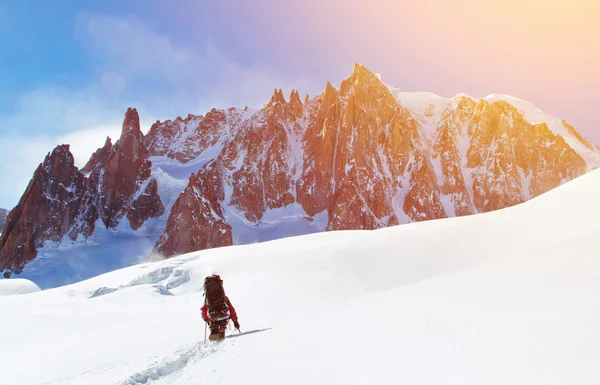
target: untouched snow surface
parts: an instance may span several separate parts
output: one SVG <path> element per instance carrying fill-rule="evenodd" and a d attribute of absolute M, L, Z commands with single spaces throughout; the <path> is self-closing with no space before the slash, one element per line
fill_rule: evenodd
<path fill-rule="evenodd" d="M 151 384 L 155 385 L 196 384 L 463 384 L 572 384 L 585 385 L 600 384 L 600 223 L 597 219 L 600 208 L 600 171 L 594 171 L 524 204 L 487 214 L 411 224 L 379 230 L 322 233 L 264 243 L 203 251 L 160 262 L 137 265 L 68 286 L 26 295 L 0 297 L 0 329 L 5 331 L 0 348 L 2 383 L 18 385 Z M 214 271 L 224 277 L 227 294 L 238 311 L 243 335 L 232 334 L 224 342 L 203 344 L 204 326 L 200 314 L 203 278 Z"/>
<path fill-rule="evenodd" d="M 16 295 L 23 294 L 27 294 L 36 292 L 40 292 L 40 288 L 36 284 L 29 280 L 25 279 L 18 278 L 16 279 L 4 280 L 0 280 L 0 296 Z"/>

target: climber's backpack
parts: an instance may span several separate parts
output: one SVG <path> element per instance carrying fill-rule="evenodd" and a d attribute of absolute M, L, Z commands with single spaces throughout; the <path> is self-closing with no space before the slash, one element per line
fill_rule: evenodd
<path fill-rule="evenodd" d="M 205 302 L 207 306 L 207 311 L 211 321 L 219 321 L 229 319 L 230 315 L 229 307 L 227 305 L 222 279 L 217 275 L 213 275 L 205 278 L 204 288 L 205 292 Z"/>

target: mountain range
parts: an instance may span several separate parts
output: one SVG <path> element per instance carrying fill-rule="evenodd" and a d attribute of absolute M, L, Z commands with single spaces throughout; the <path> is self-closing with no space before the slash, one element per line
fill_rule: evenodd
<path fill-rule="evenodd" d="M 57 146 L 41 163 L 17 206 L 9 213 L 0 240 L 0 269 L 6 277 L 21 273 L 29 263 L 47 251 L 68 243 L 87 243 L 101 231 L 124 232 L 152 238 L 154 246 L 146 252 L 154 259 L 210 248 L 263 241 L 320 231 L 373 229 L 421 221 L 483 213 L 520 204 L 600 166 L 600 149 L 581 136 L 572 126 L 517 98 L 497 94 L 480 99 L 461 94 L 449 100 L 433 94 L 403 92 L 382 82 L 380 77 L 357 63 L 351 76 L 335 88 L 328 82 L 323 93 L 302 99 L 295 89 L 286 100 L 281 90 L 276 90 L 268 103 L 256 110 L 233 108 L 154 123 L 145 136 L 141 131 L 137 109 L 127 109 L 120 137 L 114 145 L 109 137 L 81 170 L 77 168 L 68 145 Z"/>

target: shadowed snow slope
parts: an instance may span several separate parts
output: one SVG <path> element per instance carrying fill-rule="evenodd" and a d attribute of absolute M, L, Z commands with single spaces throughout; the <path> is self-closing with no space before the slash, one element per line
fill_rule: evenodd
<path fill-rule="evenodd" d="M 0 368 L 3 383 L 12 384 L 254 384 L 595 384 L 600 383 L 600 249 L 600 199 L 600 171 L 595 171 L 524 204 L 486 214 L 419 223 L 373 231 L 355 231 L 322 233 L 264 243 L 207 250 L 160 262 L 139 265 L 100 276 L 76 284 L 27 295 L 0 297 L 0 328 L 5 331 L 0 349 Z M 200 316 L 203 276 L 215 272 L 224 276 L 226 291 L 239 314 L 242 331 L 253 332 L 218 343 L 203 344 L 204 325 Z"/>

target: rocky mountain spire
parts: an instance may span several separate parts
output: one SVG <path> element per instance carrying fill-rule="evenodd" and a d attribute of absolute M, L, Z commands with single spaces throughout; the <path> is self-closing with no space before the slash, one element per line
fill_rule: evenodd
<path fill-rule="evenodd" d="M 124 118 L 121 137 L 113 147 L 106 158 L 95 169 L 91 177 L 92 183 L 96 185 L 96 189 L 99 193 L 97 205 L 100 217 L 107 228 L 115 228 L 122 217 L 128 213 L 139 194 L 144 197 L 146 210 L 144 215 L 137 214 L 129 218 L 131 227 L 135 229 L 139 228 L 144 221 L 150 217 L 160 216 L 164 212 L 164 207 L 158 195 L 156 182 L 148 181 L 151 177 L 151 164 L 147 150 L 144 144 L 143 137 L 139 124 L 139 116 L 136 109 L 129 108 Z"/>
<path fill-rule="evenodd" d="M 82 200 L 86 187 L 84 178 L 75 165 L 73 156 L 69 150 L 69 145 L 60 145 L 47 155 L 44 161 L 36 170 L 25 192 L 17 205 L 9 214 L 0 241 L 0 271 L 7 270 L 7 276 L 12 272 L 20 272 L 25 263 L 34 258 L 37 254 L 36 249 L 42 246 L 44 242 L 48 240 L 58 242 L 68 233 L 76 218 L 81 208 Z"/>
<path fill-rule="evenodd" d="M 82 173 L 87 174 L 93 171 L 94 168 L 100 163 L 104 163 L 108 157 L 113 146 L 111 140 L 108 136 L 104 145 L 104 146 L 95 151 L 92 155 L 90 159 L 86 164 L 81 170 Z"/>
<path fill-rule="evenodd" d="M 293 89 L 290 94 L 289 101 L 290 104 L 302 105 L 302 102 L 300 98 L 299 93 L 297 90 Z"/>
<path fill-rule="evenodd" d="M 282 89 L 275 89 L 273 94 L 269 102 L 269 104 L 275 104 L 279 103 L 284 104 L 286 103 L 285 98 L 284 98 Z"/>
<path fill-rule="evenodd" d="M 299 94 L 297 90 L 293 89 L 291 92 L 288 105 L 292 114 L 293 114 L 298 117 L 302 114 L 303 108 L 304 107 L 300 98 Z"/>
<path fill-rule="evenodd" d="M 134 135 L 138 136 L 142 134 L 140 128 L 139 114 L 135 108 L 128 108 L 126 112 L 124 120 L 122 125 L 122 129 L 121 138 L 129 132 L 133 132 Z"/>

